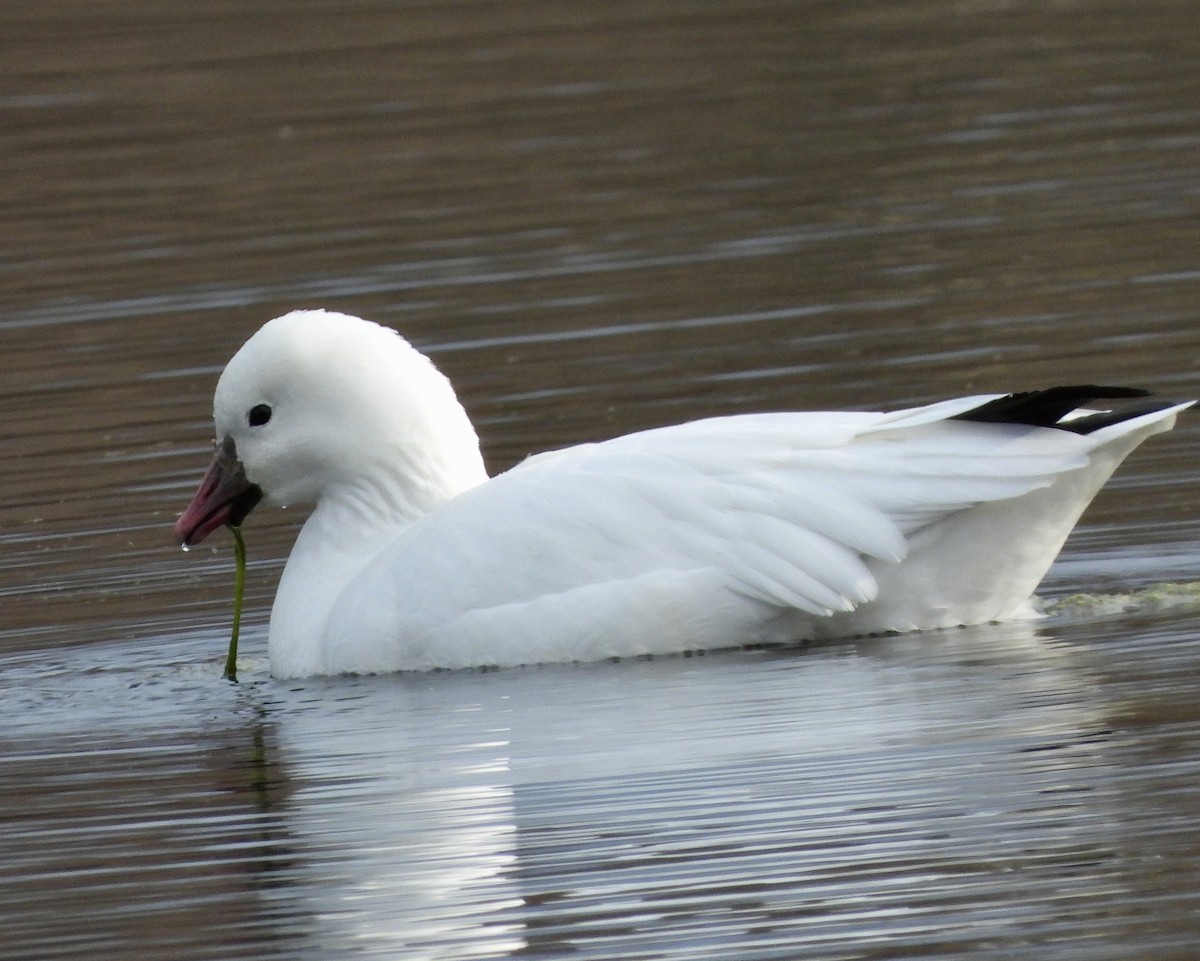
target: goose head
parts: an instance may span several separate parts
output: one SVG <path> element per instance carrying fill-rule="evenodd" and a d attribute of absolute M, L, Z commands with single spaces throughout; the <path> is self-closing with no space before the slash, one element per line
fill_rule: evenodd
<path fill-rule="evenodd" d="M 175 534 L 185 546 L 196 545 L 221 525 L 239 526 L 258 503 L 283 505 L 342 500 L 375 521 L 398 522 L 414 520 L 461 491 L 486 479 L 476 433 L 449 382 L 430 361 L 391 329 L 348 315 L 318 310 L 302 310 L 268 321 L 231 359 L 218 380 L 214 401 L 216 454 L 194 498 L 175 524 Z"/>

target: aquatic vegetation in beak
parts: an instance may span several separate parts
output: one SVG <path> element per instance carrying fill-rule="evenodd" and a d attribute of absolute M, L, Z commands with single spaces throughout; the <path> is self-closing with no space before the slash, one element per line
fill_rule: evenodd
<path fill-rule="evenodd" d="M 240 527 L 229 525 L 235 541 L 235 578 L 234 607 L 230 641 L 224 669 L 223 677 L 236 683 L 236 666 L 241 615 L 243 606 L 246 564 L 246 554 L 244 541 Z"/>

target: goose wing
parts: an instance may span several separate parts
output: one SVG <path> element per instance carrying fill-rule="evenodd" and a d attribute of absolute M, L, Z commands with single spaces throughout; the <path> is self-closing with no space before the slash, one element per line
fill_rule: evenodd
<path fill-rule="evenodd" d="M 414 524 L 375 557 L 335 612 L 351 634 L 415 637 L 435 630 L 442 639 L 471 635 L 486 624 L 492 646 L 514 645 L 536 657 L 537 624 L 562 633 L 576 620 L 603 624 L 594 646 L 579 656 L 604 656 L 605 636 L 662 632 L 675 620 L 699 631 L 688 612 L 702 611 L 712 631 L 748 629 L 746 619 L 786 608 L 820 617 L 851 610 L 875 597 L 879 588 L 868 561 L 900 562 L 913 532 L 972 505 L 1022 496 L 1087 463 L 1088 438 L 1067 431 L 950 419 L 994 398 L 974 397 L 894 413 L 764 414 L 714 418 L 539 455 L 457 497 Z M 498 653 L 493 662 L 515 662 Z"/>

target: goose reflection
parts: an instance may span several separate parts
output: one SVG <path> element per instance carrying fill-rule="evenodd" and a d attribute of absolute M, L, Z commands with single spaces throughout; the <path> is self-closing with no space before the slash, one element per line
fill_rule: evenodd
<path fill-rule="evenodd" d="M 1071 905 L 1090 904 L 1109 890 L 1114 791 L 1104 756 L 1106 714 L 1080 650 L 1021 624 L 794 651 L 759 651 L 592 666 L 313 681 L 278 691 L 272 722 L 292 783 L 283 812 L 297 865 L 287 896 L 316 952 L 360 951 L 410 958 L 498 957 L 530 951 L 594 951 L 610 956 L 685 956 L 699 940 L 737 952 L 765 942 L 799 947 L 831 943 L 935 945 L 940 924 L 975 925 L 992 933 L 1064 910 L 1052 892 L 1069 877 Z"/>

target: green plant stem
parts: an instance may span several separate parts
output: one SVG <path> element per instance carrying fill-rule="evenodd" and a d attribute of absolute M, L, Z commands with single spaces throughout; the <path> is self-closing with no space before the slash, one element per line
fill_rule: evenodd
<path fill-rule="evenodd" d="M 233 620 L 229 647 L 223 677 L 237 683 L 236 664 L 241 615 L 243 605 L 246 565 L 246 554 L 244 541 L 239 527 L 229 526 L 235 540 L 235 558 L 236 566 Z"/>

